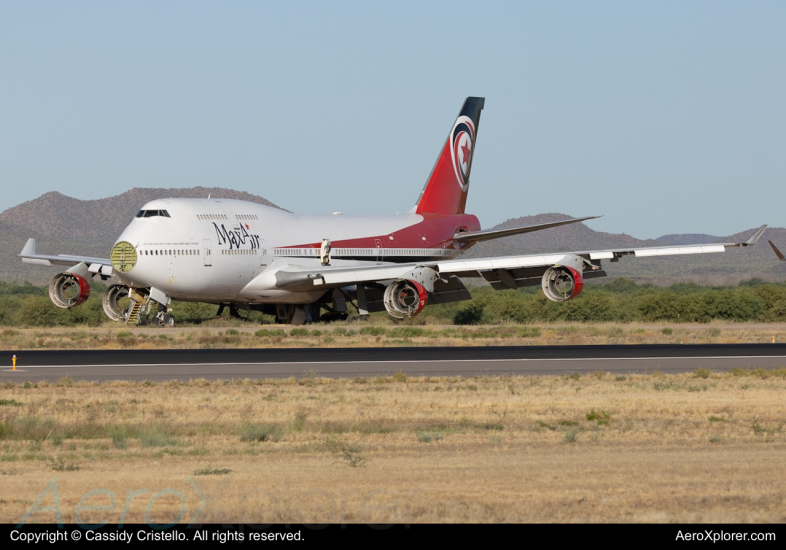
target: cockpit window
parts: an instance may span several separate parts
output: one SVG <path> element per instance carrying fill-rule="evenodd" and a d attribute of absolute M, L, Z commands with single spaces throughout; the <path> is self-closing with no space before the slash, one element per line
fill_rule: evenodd
<path fill-rule="evenodd" d="M 170 216 L 166 210 L 140 210 L 136 216 L 137 218 L 148 217 L 153 217 L 160 216 L 170 218 Z"/>

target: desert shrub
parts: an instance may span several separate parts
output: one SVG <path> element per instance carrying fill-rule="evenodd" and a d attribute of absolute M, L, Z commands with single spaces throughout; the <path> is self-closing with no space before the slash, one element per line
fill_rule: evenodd
<path fill-rule="evenodd" d="M 786 299 L 786 287 L 773 284 L 764 284 L 755 288 L 755 293 L 761 301 L 765 310 L 769 310 L 776 306 L 779 303 Z"/>
<path fill-rule="evenodd" d="M 266 329 L 260 329 L 253 334 L 258 337 L 286 337 L 289 335 L 282 329 L 272 329 L 274 330 Z"/>
<path fill-rule="evenodd" d="M 278 440 L 281 436 L 281 431 L 279 427 L 272 425 L 250 424 L 251 423 L 241 426 L 239 435 L 241 441 L 254 442 L 262 442 L 272 440 Z"/>
<path fill-rule="evenodd" d="M 21 301 L 19 309 L 14 324 L 18 326 L 36 326 L 40 327 L 86 325 L 97 326 L 102 323 L 105 317 L 101 303 L 101 295 L 94 296 L 92 292 L 90 298 L 82 305 L 68 309 L 57 308 L 48 297 L 36 296 L 30 296 Z"/>
<path fill-rule="evenodd" d="M 18 324 L 26 326 L 37 326 L 46 327 L 64 324 L 65 310 L 56 307 L 48 297 L 32 297 L 23 301 L 17 317 Z"/>
<path fill-rule="evenodd" d="M 526 323 L 543 317 L 543 302 L 539 295 L 518 291 L 507 290 L 496 292 L 487 296 L 483 305 L 484 312 L 483 321 L 491 323 L 508 322 Z"/>
<path fill-rule="evenodd" d="M 54 432 L 57 426 L 53 420 L 48 418 L 41 418 L 35 415 L 21 415 L 13 419 L 9 422 L 5 423 L 5 428 L 1 429 L 4 438 L 8 438 L 39 441 L 42 441 Z"/>
<path fill-rule="evenodd" d="M 175 446 L 180 445 L 180 441 L 175 437 L 158 428 L 152 428 L 144 431 L 139 434 L 139 438 L 140 442 L 143 447 L 154 447 Z"/>
<path fill-rule="evenodd" d="M 588 321 L 608 321 L 617 320 L 618 315 L 615 315 L 615 309 L 613 301 L 611 297 L 608 293 L 600 291 L 591 291 L 581 295 L 575 299 L 560 303 L 550 302 L 548 308 L 548 315 L 550 320 L 587 322 Z"/>
<path fill-rule="evenodd" d="M 8 283 L 0 281 L 0 295 L 4 296 L 9 295 L 21 295 L 44 296 L 48 296 L 48 290 L 46 286 L 35 286 L 26 280 L 24 284 L 20 285 L 16 283 Z"/>
<path fill-rule="evenodd" d="M 774 303 L 772 307 L 768 310 L 766 312 L 765 316 L 766 320 L 775 321 L 781 321 L 786 320 L 786 297 Z"/>
<path fill-rule="evenodd" d="M 631 280 L 624 277 L 617 277 L 610 282 L 602 285 L 602 289 L 607 292 L 616 293 L 632 293 L 636 291 L 640 288 L 638 284 Z"/>
<path fill-rule="evenodd" d="M 397 327 L 392 329 L 387 332 L 387 336 L 391 338 L 408 338 L 424 336 L 426 334 L 426 330 L 422 328 L 409 326 L 403 327 Z"/>
<path fill-rule="evenodd" d="M 664 291 L 642 297 L 639 302 L 638 309 L 646 321 L 653 321 L 672 320 L 677 321 L 681 319 L 680 315 L 681 311 L 680 298 L 675 294 Z"/>
<path fill-rule="evenodd" d="M 126 449 L 127 445 L 126 437 L 124 432 L 120 430 L 116 429 L 116 430 L 111 431 L 110 436 L 112 440 L 114 446 L 118 449 Z"/>
<path fill-rule="evenodd" d="M 370 326 L 364 326 L 359 330 L 359 334 L 363 335 L 378 336 L 384 335 L 388 332 L 384 327 Z"/>
<path fill-rule="evenodd" d="M 212 318 L 216 316 L 218 306 L 212 304 L 208 304 L 192 302 L 172 302 L 171 306 L 173 314 L 179 322 L 200 323 L 204 320 Z"/>
<path fill-rule="evenodd" d="M 756 294 L 743 289 L 724 289 L 717 292 L 704 292 L 699 295 L 705 298 L 703 302 L 706 308 L 706 313 L 710 315 L 713 319 L 718 319 L 738 321 L 748 321 L 759 317 L 764 312 L 764 304 L 761 298 Z"/>
<path fill-rule="evenodd" d="M 474 301 L 469 301 L 461 304 L 452 319 L 454 324 L 459 325 L 469 325 L 480 324 L 483 317 L 484 309 L 482 305 Z"/>

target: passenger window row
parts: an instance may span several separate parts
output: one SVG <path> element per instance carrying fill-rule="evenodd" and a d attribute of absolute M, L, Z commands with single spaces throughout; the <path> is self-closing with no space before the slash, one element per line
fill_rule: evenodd
<path fill-rule="evenodd" d="M 143 255 L 157 256 L 170 255 L 187 255 L 192 256 L 199 255 L 199 251 L 195 249 L 177 250 L 167 250 L 153 249 L 155 250 L 144 249 L 139 252 Z"/>

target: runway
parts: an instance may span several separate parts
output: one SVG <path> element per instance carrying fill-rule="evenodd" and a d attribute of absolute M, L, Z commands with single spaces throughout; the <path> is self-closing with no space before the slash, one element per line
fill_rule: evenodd
<path fill-rule="evenodd" d="M 0 359 L 7 367 L 0 371 L 0 381 L 22 382 L 26 380 L 55 382 L 60 377 L 69 376 L 73 379 L 104 382 L 113 380 L 146 381 L 209 379 L 227 379 L 300 378 L 314 375 L 335 378 L 390 375 L 399 371 L 411 376 L 423 375 L 432 376 L 561 375 L 575 373 L 584 374 L 600 370 L 617 374 L 650 373 L 657 370 L 666 373 L 692 372 L 701 367 L 721 372 L 736 368 L 786 368 L 786 344 L 708 344 L 697 345 L 544 346 L 367 348 L 137 350 L 1 351 Z M 17 371 L 11 371 L 11 358 L 17 354 Z"/>

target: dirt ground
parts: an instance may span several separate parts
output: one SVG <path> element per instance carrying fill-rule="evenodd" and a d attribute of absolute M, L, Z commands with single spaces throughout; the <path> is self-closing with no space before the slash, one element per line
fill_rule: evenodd
<path fill-rule="evenodd" d="M 786 481 L 781 474 L 786 442 L 786 370 L 713 373 L 701 369 L 691 374 L 614 376 L 600 371 L 588 376 L 435 378 L 397 376 L 335 380 L 307 376 L 300 380 L 246 380 L 180 383 L 74 383 L 65 377 L 56 384 L 5 385 L 0 391 L 0 522 L 17 523 L 33 507 L 59 507 L 65 522 L 73 522 L 79 507 L 81 522 L 174 522 L 291 523 L 548 522 L 783 522 L 786 518 Z M 26 521 L 54 522 L 55 511 L 32 512 Z M 105 510 L 84 510 L 84 506 L 106 506 Z"/>
<path fill-rule="evenodd" d="M 7 328 L 0 330 L 0 350 L 57 349 L 144 349 L 255 348 L 442 346 L 544 345 L 738 343 L 786 342 L 786 323 L 645 324 L 641 323 L 565 323 L 522 325 L 511 324 L 478 326 L 430 325 L 355 323 L 318 324 L 301 327 L 274 325 L 259 325 L 226 319 L 216 319 L 201 326 L 169 329 L 153 327 L 130 328 L 116 325 L 107 325 L 98 328 L 78 327 L 43 329 L 27 329 Z"/>

